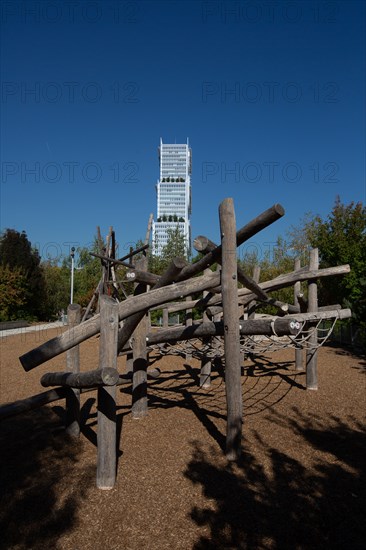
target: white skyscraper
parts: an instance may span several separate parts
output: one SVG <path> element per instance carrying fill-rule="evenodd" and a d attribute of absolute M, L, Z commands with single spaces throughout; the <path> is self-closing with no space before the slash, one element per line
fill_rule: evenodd
<path fill-rule="evenodd" d="M 153 253 L 160 255 L 164 246 L 167 244 L 169 229 L 174 229 L 178 226 L 184 235 L 187 246 L 190 250 L 191 242 L 190 227 L 191 201 L 191 187 L 190 183 L 191 169 L 191 150 L 188 143 L 188 138 L 186 144 L 164 144 L 161 138 L 159 150 L 160 176 L 156 186 L 157 194 L 157 218 L 153 225 Z"/>

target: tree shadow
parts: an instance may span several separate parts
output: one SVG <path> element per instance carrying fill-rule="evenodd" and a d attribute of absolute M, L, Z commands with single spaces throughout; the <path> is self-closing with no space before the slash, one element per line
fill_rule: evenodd
<path fill-rule="evenodd" d="M 2 450 L 0 457 L 0 478 L 1 494 L 0 501 L 1 549 L 61 548 L 58 542 L 59 537 L 64 533 L 71 531 L 77 522 L 77 515 L 80 504 L 85 498 L 95 473 L 93 466 L 80 470 L 78 466 L 79 457 L 81 452 L 79 442 L 68 436 L 61 428 L 60 420 L 48 406 L 5 420 L 0 423 L 0 442 Z"/>
<path fill-rule="evenodd" d="M 317 418 L 294 411 L 298 417 L 287 423 L 301 439 L 301 446 L 310 450 L 312 460 L 311 467 L 302 462 L 301 449 L 293 448 L 285 452 L 279 448 L 267 447 L 259 435 L 256 439 L 258 448 L 250 448 L 249 443 L 238 464 L 224 464 L 216 449 L 206 450 L 197 442 L 193 442 L 193 456 L 184 475 L 194 484 L 200 484 L 210 504 L 201 508 L 194 506 L 189 514 L 192 520 L 206 531 L 193 546 L 194 550 L 221 549 L 239 549 L 256 550 L 262 548 L 284 550 L 321 548 L 325 549 L 360 550 L 365 547 L 365 489 L 364 458 L 366 454 L 366 430 L 350 419 L 349 425 L 335 418 L 329 419 Z M 279 415 L 273 422 L 286 423 L 286 417 Z M 268 463 L 266 469 L 263 464 L 263 453 Z"/>

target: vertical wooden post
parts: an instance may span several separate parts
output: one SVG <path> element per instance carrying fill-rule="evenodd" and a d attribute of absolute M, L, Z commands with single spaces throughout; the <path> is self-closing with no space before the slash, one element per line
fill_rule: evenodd
<path fill-rule="evenodd" d="M 210 388 L 211 384 L 211 359 L 206 357 L 202 357 L 201 361 L 200 376 L 200 380 L 199 384 L 202 388 L 206 389 Z M 203 315 L 203 323 L 210 321 L 207 314 L 204 310 Z M 210 343 L 213 338 L 209 337 L 203 339 L 203 344 L 205 345 Z M 208 268 L 203 271 L 205 275 L 211 273 L 211 270 Z M 209 293 L 208 291 L 203 291 L 203 298 L 207 297 Z"/>
<path fill-rule="evenodd" d="M 302 349 L 296 348 L 295 349 L 295 370 L 298 371 L 302 371 L 303 369 L 302 358 Z M 299 307 L 299 302 L 298 295 L 301 291 L 301 285 L 300 281 L 299 281 L 294 284 L 294 305 Z M 300 269 L 301 267 L 301 260 L 299 257 L 295 259 L 294 268 L 295 271 Z"/>
<path fill-rule="evenodd" d="M 240 358 L 239 324 L 238 316 L 237 271 L 236 232 L 235 214 L 232 198 L 227 198 L 220 204 L 219 209 L 222 251 L 222 294 L 223 310 L 225 357 L 225 379 L 227 406 L 227 422 L 226 455 L 229 460 L 238 460 L 241 451 L 242 419 L 243 412 L 241 379 Z"/>
<path fill-rule="evenodd" d="M 132 373 L 133 371 L 133 352 L 128 352 L 126 355 L 126 373 Z"/>
<path fill-rule="evenodd" d="M 146 346 L 147 324 L 147 315 L 145 314 L 140 321 L 133 334 L 133 370 L 132 393 L 132 419 L 139 419 L 147 415 L 147 353 Z M 147 258 L 145 257 L 135 263 L 139 270 L 147 270 Z M 146 292 L 146 284 L 139 283 L 135 289 L 135 295 Z"/>
<path fill-rule="evenodd" d="M 133 376 L 132 399 L 132 418 L 139 419 L 147 415 L 147 362 L 146 339 L 147 330 L 146 329 L 146 317 L 145 315 L 138 325 L 134 332 L 133 347 Z"/>
<path fill-rule="evenodd" d="M 185 312 L 185 324 L 188 328 L 188 326 L 192 326 L 193 322 L 193 313 L 192 309 L 186 309 Z M 185 359 L 188 361 L 192 359 L 192 355 L 191 351 L 187 351 L 185 355 Z M 192 297 L 191 296 L 187 296 L 185 299 L 185 301 L 191 301 Z"/>
<path fill-rule="evenodd" d="M 255 319 L 255 310 L 256 300 L 252 300 L 248 305 L 248 319 Z M 253 273 L 252 278 L 256 283 L 259 283 L 261 269 L 259 265 L 255 265 L 253 269 Z"/>
<path fill-rule="evenodd" d="M 165 308 L 163 310 L 163 326 L 164 328 L 168 328 L 169 324 L 169 315 L 168 310 L 169 309 Z"/>
<path fill-rule="evenodd" d="M 317 361 L 317 347 L 315 347 L 317 343 L 317 332 L 315 329 L 309 340 L 310 346 L 315 346 L 309 348 L 306 353 L 306 388 L 312 390 L 318 390 Z M 317 284 L 316 280 L 309 280 L 308 285 L 308 312 L 316 312 L 318 308 L 317 289 Z M 309 270 L 315 270 L 319 268 L 318 248 L 310 250 Z"/>
<path fill-rule="evenodd" d="M 255 319 L 256 311 L 255 306 L 256 308 L 256 300 L 254 300 L 248 303 L 248 319 Z M 255 265 L 253 268 L 253 272 L 252 276 L 253 280 L 257 283 L 259 283 L 261 269 L 259 265 Z M 249 355 L 254 354 L 254 344 L 250 344 L 250 348 L 251 347 L 253 351 L 249 352 L 248 356 Z"/>
<path fill-rule="evenodd" d="M 71 388 L 66 397 L 66 432 L 73 437 L 79 437 L 80 433 L 80 390 L 76 388 Z M 80 355 L 79 344 L 66 352 L 66 361 L 67 371 L 78 373 L 80 370 Z M 81 319 L 81 307 L 77 304 L 69 304 L 67 311 L 69 328 L 73 328 L 79 324 Z"/>
<path fill-rule="evenodd" d="M 192 313 L 193 315 L 192 309 L 186 309 L 185 312 L 185 322 L 186 326 L 192 326 L 193 322 L 193 320 Z M 193 300 L 191 296 L 187 296 L 185 299 L 186 302 Z"/>
<path fill-rule="evenodd" d="M 97 487 L 101 489 L 109 489 L 113 488 L 116 477 L 116 456 L 117 452 L 116 443 L 116 386 L 103 386 L 98 389 L 98 417 L 97 440 L 98 447 L 97 470 Z M 116 369 L 117 365 L 118 321 L 118 303 L 113 299 L 105 295 L 100 295 L 100 318 L 101 322 L 100 339 L 100 368 L 105 367 Z"/>

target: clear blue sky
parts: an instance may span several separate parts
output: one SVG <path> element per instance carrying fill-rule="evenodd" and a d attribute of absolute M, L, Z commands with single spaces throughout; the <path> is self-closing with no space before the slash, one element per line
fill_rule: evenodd
<path fill-rule="evenodd" d="M 25 230 L 32 243 L 39 247 L 42 255 L 53 257 L 68 251 L 71 245 L 86 245 L 92 241 L 98 224 L 105 235 L 112 224 L 122 251 L 144 236 L 150 211 L 156 213 L 155 184 L 159 174 L 157 150 L 161 136 L 165 142 L 184 142 L 188 136 L 193 154 L 192 193 L 193 198 L 192 235 L 203 234 L 218 241 L 218 204 L 224 197 L 234 197 L 238 227 L 278 201 L 284 206 L 287 215 L 251 242 L 263 249 L 310 211 L 327 216 L 338 193 L 343 202 L 365 201 L 365 5 L 363 1 L 194 1 L 52 1 L 2 1 L 1 194 L 1 227 Z"/>

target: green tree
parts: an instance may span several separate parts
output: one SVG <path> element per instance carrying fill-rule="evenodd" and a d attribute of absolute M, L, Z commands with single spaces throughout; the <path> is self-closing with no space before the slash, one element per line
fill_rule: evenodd
<path fill-rule="evenodd" d="M 45 314 L 48 320 L 58 318 L 60 310 L 66 310 L 70 301 L 70 270 L 66 265 L 60 266 L 49 261 L 42 263 L 42 265 L 45 281 Z"/>
<path fill-rule="evenodd" d="M 330 277 L 319 282 L 319 297 L 320 305 L 339 303 L 343 306 L 352 308 L 353 319 L 360 327 L 363 340 L 366 344 L 366 207 L 360 202 L 347 204 L 343 204 L 338 196 L 330 214 L 324 219 L 318 215 L 313 217 L 309 216 L 303 223 L 301 227 L 291 233 L 295 246 L 298 246 L 299 240 L 296 235 L 303 235 L 302 240 L 319 249 L 320 266 L 325 268 L 349 263 L 351 271 L 348 275 L 341 277 Z"/>
<path fill-rule="evenodd" d="M 161 274 L 169 265 L 175 257 L 181 257 L 186 259 L 190 259 L 190 252 L 187 247 L 184 235 L 178 225 L 173 228 L 167 230 L 168 239 L 167 244 L 163 247 L 161 255 L 157 255 L 155 251 L 152 250 L 149 254 L 149 270 L 154 273 Z"/>
<path fill-rule="evenodd" d="M 75 267 L 74 280 L 74 302 L 79 304 L 83 307 L 87 306 L 100 280 L 102 275 L 101 260 L 92 256 L 89 252 L 94 252 L 98 249 L 96 240 L 91 248 L 81 247 L 77 249 L 77 259 Z"/>
<path fill-rule="evenodd" d="M 259 257 L 258 253 L 251 251 L 243 256 L 245 257 L 239 262 L 244 271 L 249 275 L 252 276 L 256 265 L 260 267 L 260 281 L 264 281 L 271 280 L 284 273 L 291 272 L 294 268 L 295 252 L 282 237 L 278 237 L 276 243 L 271 249 L 266 251 L 263 257 Z M 285 303 L 293 303 L 293 288 L 289 287 L 276 291 L 270 293 L 271 298 L 279 300 Z M 259 312 L 277 313 L 277 310 L 271 306 L 261 306 Z"/>
<path fill-rule="evenodd" d="M 25 277 L 26 283 L 26 301 L 23 305 L 24 313 L 27 318 L 42 318 L 44 314 L 44 305 L 45 281 L 42 268 L 40 264 L 40 257 L 38 251 L 32 247 L 25 232 L 20 233 L 13 229 L 6 229 L 0 237 L 0 264 L 3 268 L 7 266 L 10 270 L 20 269 Z"/>
<path fill-rule="evenodd" d="M 21 268 L 17 267 L 11 268 L 7 265 L 4 266 L 0 265 L 0 321 L 15 320 L 28 315 L 24 311 L 24 306 L 26 306 L 28 298 L 27 280 Z"/>

